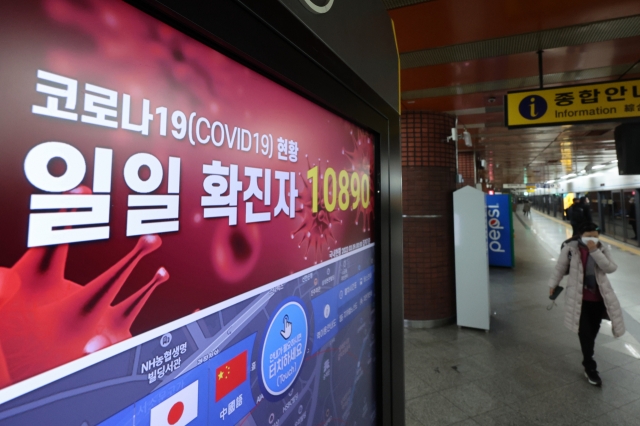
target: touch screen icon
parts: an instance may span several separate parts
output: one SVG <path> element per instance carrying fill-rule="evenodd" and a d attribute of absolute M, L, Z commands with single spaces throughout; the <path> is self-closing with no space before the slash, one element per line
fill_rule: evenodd
<path fill-rule="evenodd" d="M 288 315 L 285 315 L 283 320 L 284 328 L 280 333 L 282 337 L 287 341 L 290 337 L 292 333 L 292 324 L 289 320 L 289 319 Z"/>
<path fill-rule="evenodd" d="M 266 329 L 260 357 L 261 361 L 260 369 L 262 381 L 261 386 L 266 398 L 278 398 L 285 395 L 292 387 L 302 367 L 307 348 L 308 328 L 307 316 L 301 298 L 290 297 L 281 302 L 274 312 Z"/>

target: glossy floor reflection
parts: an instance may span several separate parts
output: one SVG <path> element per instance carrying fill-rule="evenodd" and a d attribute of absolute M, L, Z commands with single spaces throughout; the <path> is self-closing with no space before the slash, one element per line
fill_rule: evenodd
<path fill-rule="evenodd" d="M 609 325 L 605 321 L 596 342 L 596 357 L 603 382 L 602 389 L 589 385 L 583 375 L 578 337 L 563 326 L 564 295 L 560 297 L 556 306 L 550 312 L 546 309 L 549 303 L 547 281 L 555 264 L 561 242 L 568 238 L 567 227 L 534 211 L 530 220 L 518 213 L 520 220 L 515 220 L 516 266 L 515 270 L 491 269 L 491 329 L 489 333 L 471 329 L 458 329 L 456 325 L 430 330 L 405 330 L 406 406 L 407 426 L 456 425 L 521 425 L 640 425 L 640 257 L 630 251 L 613 247 L 612 254 L 620 269 L 609 277 L 625 311 L 627 334 L 620 339 L 613 339 Z"/>

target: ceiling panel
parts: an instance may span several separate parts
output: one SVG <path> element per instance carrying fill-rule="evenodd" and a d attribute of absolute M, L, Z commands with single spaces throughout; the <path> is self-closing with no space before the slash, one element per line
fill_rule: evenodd
<path fill-rule="evenodd" d="M 459 116 L 458 119 L 459 125 L 467 125 L 477 123 L 496 123 L 500 125 L 500 126 L 504 126 L 504 112 L 499 112 L 497 113 L 487 113 L 483 114 L 469 115 Z"/>
<path fill-rule="evenodd" d="M 445 111 L 449 111 L 473 108 L 488 107 L 503 104 L 503 98 L 506 94 L 506 90 L 491 92 L 481 92 L 464 95 L 447 96 L 432 98 L 425 98 L 402 101 L 402 110 L 408 110 Z"/>
<path fill-rule="evenodd" d="M 500 91 L 505 91 L 535 87 L 539 86 L 539 77 L 535 74 L 534 76 L 504 80 L 488 81 L 438 87 L 407 91 L 402 91 L 402 100 L 413 100 L 422 98 L 461 95 L 470 93 Z M 543 76 L 545 87 L 557 85 L 576 84 L 608 78 L 621 75 L 630 68 L 634 66 L 634 63 L 627 63 L 618 65 L 569 71 L 551 74 L 546 74 Z M 640 69 L 640 64 L 636 64 L 633 70 Z"/>
<path fill-rule="evenodd" d="M 400 52 L 407 52 L 523 34 L 558 28 L 614 19 L 640 14 L 640 2 L 636 0 L 549 0 L 527 1 L 505 0 L 436 0 L 388 11 L 394 21 Z"/>
<path fill-rule="evenodd" d="M 618 123 L 598 123 L 600 124 L 561 126 L 542 128 L 521 129 L 510 131 L 506 128 L 478 129 L 474 146 L 477 156 L 487 159 L 489 166 L 484 176 L 498 186 L 504 183 L 522 183 L 526 172 L 527 182 L 545 182 L 573 172 L 579 172 L 589 165 L 607 163 L 615 158 L 615 145 L 612 135 L 613 130 Z"/>
<path fill-rule="evenodd" d="M 534 53 L 519 54 L 479 60 L 444 64 L 418 68 L 404 69 L 401 74 L 402 89 L 403 91 L 459 85 L 527 77 L 538 75 L 538 56 Z M 577 46 L 571 46 L 545 50 L 543 56 L 543 66 L 545 74 L 553 74 L 584 69 L 600 68 L 608 66 L 633 63 L 640 58 L 640 37 L 632 37 L 621 40 L 614 40 Z"/>
<path fill-rule="evenodd" d="M 558 28 L 494 39 L 483 40 L 403 53 L 400 56 L 402 69 L 421 67 L 454 62 L 459 62 L 510 55 L 569 46 L 575 46 L 618 39 L 640 36 L 640 15 L 567 27 Z"/>
<path fill-rule="evenodd" d="M 543 0 L 535 2 L 508 0 L 436 0 L 391 10 L 390 14 L 395 22 L 402 59 L 402 109 L 447 112 L 459 117 L 460 130 L 464 126 L 472 135 L 473 147 L 468 147 L 460 140 L 458 146 L 461 151 L 470 151 L 487 161 L 487 169 L 479 175 L 500 187 L 501 183 L 544 182 L 572 172 L 579 172 L 589 165 L 605 163 L 615 159 L 614 129 L 618 123 L 604 123 L 507 130 L 503 122 L 503 99 L 507 91 L 538 88 L 538 58 L 535 51 L 543 47 L 544 87 L 611 81 L 624 75 L 625 79 L 640 77 L 640 0 L 601 0 Z"/>

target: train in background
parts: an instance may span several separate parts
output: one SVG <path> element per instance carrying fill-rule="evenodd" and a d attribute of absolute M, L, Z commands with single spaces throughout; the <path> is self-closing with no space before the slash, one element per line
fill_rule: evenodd
<path fill-rule="evenodd" d="M 636 246 L 640 246 L 637 233 L 637 224 L 640 220 L 640 175 L 620 175 L 615 161 L 603 165 L 592 167 L 580 173 L 552 183 L 547 183 L 543 188 L 538 188 L 528 197 L 535 209 L 556 218 L 566 220 L 565 211 L 572 203 L 575 197 L 586 197 L 590 206 L 594 222 L 600 226 L 601 233 L 626 243 Z"/>

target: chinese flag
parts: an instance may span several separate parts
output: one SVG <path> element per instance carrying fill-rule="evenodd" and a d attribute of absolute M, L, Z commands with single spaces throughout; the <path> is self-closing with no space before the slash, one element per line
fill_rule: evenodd
<path fill-rule="evenodd" d="M 247 378 L 247 351 L 244 351 L 216 369 L 216 402 L 217 402 L 243 383 Z"/>

